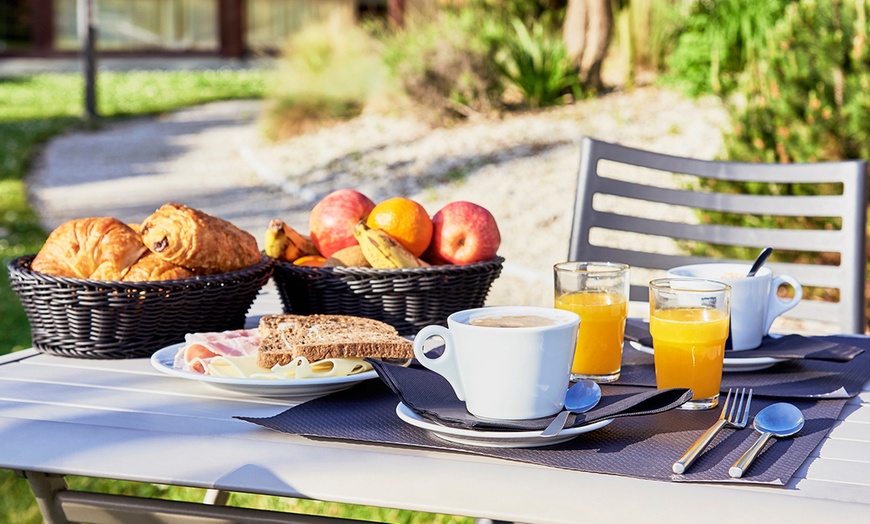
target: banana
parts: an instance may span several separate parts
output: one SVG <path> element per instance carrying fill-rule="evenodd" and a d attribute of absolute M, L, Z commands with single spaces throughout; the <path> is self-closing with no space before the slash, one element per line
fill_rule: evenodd
<path fill-rule="evenodd" d="M 298 259 L 303 256 L 312 255 L 320 255 L 310 238 L 301 234 L 280 219 L 274 218 L 270 223 L 265 233 L 265 251 L 268 256 L 284 261 L 291 262 Z"/>
<path fill-rule="evenodd" d="M 373 268 L 382 268 L 387 269 L 420 267 L 422 262 L 397 241 L 384 231 L 371 228 L 363 222 L 359 222 L 353 229 L 353 234 L 360 246 L 363 254 Z"/>

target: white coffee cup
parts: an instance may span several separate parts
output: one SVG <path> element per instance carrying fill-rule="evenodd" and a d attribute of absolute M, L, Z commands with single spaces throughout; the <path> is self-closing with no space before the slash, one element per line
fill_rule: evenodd
<path fill-rule="evenodd" d="M 772 324 L 778 316 L 795 307 L 801 299 L 802 287 L 798 281 L 790 276 L 784 275 L 773 277 L 771 270 L 763 266 L 754 277 L 745 277 L 752 264 L 726 263 L 710 263 L 681 266 L 668 270 L 668 276 L 703 278 L 723 282 L 731 286 L 731 349 L 737 351 L 757 348 L 761 343 L 763 336 L 769 333 Z M 790 300 L 782 300 L 777 295 L 777 288 L 783 284 L 788 284 L 794 288 L 794 297 Z"/>
<path fill-rule="evenodd" d="M 453 388 L 458 398 L 466 403 L 466 409 L 473 415 L 484 418 L 514 420 L 534 419 L 551 415 L 562 409 L 569 381 L 580 319 L 575 313 L 550 308 L 519 306 L 494 306 L 461 311 L 448 316 L 447 327 L 432 325 L 423 328 L 416 336 L 414 342 L 415 355 L 421 364 L 446 378 Z M 550 320 L 551 324 L 529 327 L 497 327 L 475 325 L 471 323 L 483 318 L 518 317 L 540 317 Z M 428 339 L 438 336 L 444 340 L 444 349 L 440 356 L 431 358 L 424 353 L 424 345 Z"/>

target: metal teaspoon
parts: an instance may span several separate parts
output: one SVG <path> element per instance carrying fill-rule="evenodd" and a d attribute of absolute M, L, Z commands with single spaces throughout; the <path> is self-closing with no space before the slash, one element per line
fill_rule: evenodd
<path fill-rule="evenodd" d="M 564 427 L 569 413 L 583 413 L 593 408 L 600 401 L 601 395 L 601 391 L 599 386 L 596 382 L 586 379 L 577 382 L 570 387 L 566 394 L 564 405 L 564 410 L 560 412 L 548 426 L 541 432 L 540 436 L 547 437 L 558 435 Z"/>
<path fill-rule="evenodd" d="M 753 277 L 763 265 L 766 261 L 772 252 L 772 247 L 765 247 L 761 252 L 755 260 L 746 276 L 749 277 Z"/>
<path fill-rule="evenodd" d="M 762 449 L 770 437 L 782 438 L 794 435 L 801 430 L 804 425 L 804 418 L 800 410 L 792 404 L 786 403 L 775 403 L 761 410 L 755 417 L 753 426 L 761 435 L 757 440 L 735 463 L 729 470 L 729 475 L 734 478 L 740 478 Z"/>

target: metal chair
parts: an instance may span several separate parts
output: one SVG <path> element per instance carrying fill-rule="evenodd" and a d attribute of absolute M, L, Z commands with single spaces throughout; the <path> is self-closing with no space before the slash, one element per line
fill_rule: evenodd
<path fill-rule="evenodd" d="M 839 265 L 792 263 L 767 263 L 776 274 L 790 274 L 804 286 L 839 290 L 839 301 L 805 300 L 782 317 L 833 324 L 843 333 L 864 333 L 866 323 L 864 298 L 867 188 L 865 161 L 849 161 L 808 164 L 759 164 L 691 159 L 650 152 L 587 138 L 583 141 L 568 260 L 603 260 L 627 263 L 632 266 L 631 301 L 648 301 L 648 280 L 675 266 L 724 260 L 711 257 L 692 255 L 689 249 L 692 242 L 760 249 L 767 246 L 783 250 L 839 255 Z M 779 184 L 808 184 L 831 183 L 842 186 L 841 194 L 820 196 L 734 194 L 697 189 L 699 179 L 736 182 L 755 182 Z M 700 223 L 698 210 L 756 217 L 760 215 L 783 217 L 826 217 L 842 220 L 839 229 L 781 229 Z"/>

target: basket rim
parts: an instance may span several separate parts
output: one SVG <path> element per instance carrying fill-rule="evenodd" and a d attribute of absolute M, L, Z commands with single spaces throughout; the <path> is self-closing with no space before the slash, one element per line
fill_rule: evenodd
<path fill-rule="evenodd" d="M 57 283 L 69 286 L 77 286 L 105 288 L 109 287 L 123 290 L 162 289 L 175 286 L 187 287 L 201 285 L 207 285 L 214 282 L 224 282 L 248 278 L 270 270 L 274 265 L 274 259 L 265 255 L 261 255 L 261 259 L 257 264 L 231 272 L 197 276 L 181 279 L 144 281 L 126 281 L 85 279 L 52 275 L 32 270 L 30 266 L 37 254 L 30 254 L 18 257 L 10 261 L 7 265 L 10 279 L 15 275 L 22 275 L 28 279 L 42 282 Z"/>
<path fill-rule="evenodd" d="M 434 265 L 422 267 L 389 269 L 381 268 L 355 267 L 323 267 L 296 265 L 292 263 L 275 259 L 274 266 L 283 271 L 291 271 L 314 274 L 356 275 L 373 276 L 381 276 L 385 277 L 401 275 L 422 275 L 427 273 L 450 272 L 456 272 L 500 266 L 504 263 L 505 259 L 499 255 L 489 260 L 460 265 L 451 264 L 445 265 Z"/>

